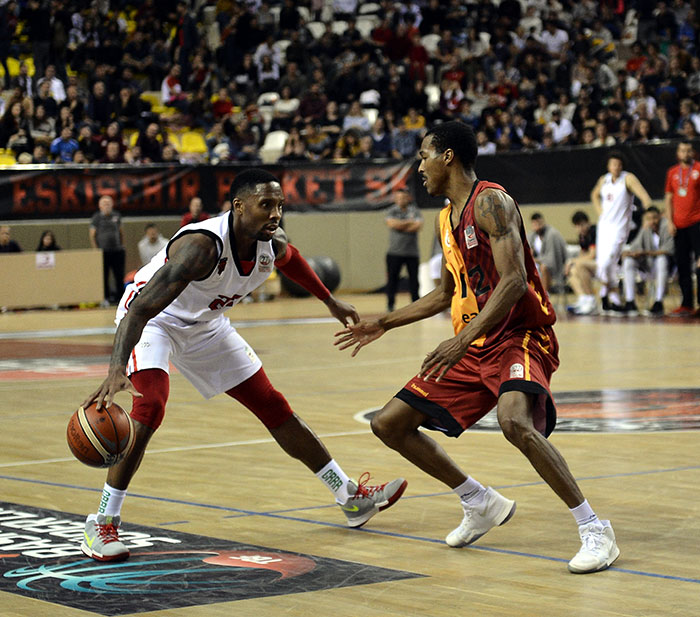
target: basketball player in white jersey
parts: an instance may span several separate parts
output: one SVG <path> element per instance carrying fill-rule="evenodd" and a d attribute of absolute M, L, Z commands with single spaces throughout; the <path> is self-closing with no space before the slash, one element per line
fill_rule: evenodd
<path fill-rule="evenodd" d="M 130 480 L 137 471 L 148 442 L 163 419 L 169 390 L 169 362 L 173 363 L 206 399 L 224 392 L 244 405 L 259 418 L 286 453 L 304 463 L 330 490 L 345 513 L 349 527 L 360 527 L 375 514 L 396 502 L 407 486 L 402 478 L 377 486 L 367 486 L 368 474 L 361 475 L 359 483 L 349 479 L 310 428 L 291 409 L 285 398 L 271 385 L 255 352 L 230 324 L 223 311 L 236 304 L 268 278 L 275 266 L 326 304 L 331 314 L 345 325 L 360 320 L 354 307 L 333 297 L 280 228 L 284 198 L 279 181 L 267 171 L 252 168 L 237 175 L 231 186 L 232 210 L 217 217 L 182 227 L 154 259 L 136 273 L 133 283 L 126 288 L 115 317 L 118 324 L 107 379 L 83 402 L 83 407 L 95 401 L 98 406 L 110 406 L 116 393 L 127 390 L 135 397 L 131 414 L 135 429 L 134 447 L 121 462 L 109 469 L 97 513 L 87 516 L 81 551 L 99 561 L 119 561 L 129 557 L 128 541 L 119 540 L 120 512 Z"/>
<path fill-rule="evenodd" d="M 597 276 L 601 284 L 600 291 L 603 311 L 621 315 L 625 312 L 618 292 L 619 270 L 619 262 L 622 251 L 631 230 L 635 196 L 641 200 L 644 210 L 651 205 L 651 198 L 635 175 L 623 170 L 623 162 L 621 153 L 614 151 L 608 155 L 607 166 L 608 172 L 600 177 L 591 193 L 591 200 L 598 214 L 596 248 Z"/>

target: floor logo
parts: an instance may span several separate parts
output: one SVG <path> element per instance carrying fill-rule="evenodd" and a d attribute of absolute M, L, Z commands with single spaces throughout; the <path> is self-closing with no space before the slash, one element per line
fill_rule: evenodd
<path fill-rule="evenodd" d="M 109 616 L 201 605 L 419 577 L 413 573 L 248 545 L 208 537 L 134 525 L 120 535 L 132 552 L 130 559 L 121 563 L 100 563 L 84 557 L 78 547 L 84 524 L 83 517 L 65 513 L 0 502 L 0 590 Z"/>
<path fill-rule="evenodd" d="M 631 390 L 610 390 L 575 392 L 562 392 L 554 394 L 558 415 L 556 431 L 568 432 L 612 432 L 616 433 L 665 431 L 676 430 L 700 430 L 700 389 L 635 389 Z M 491 411 L 469 430 L 500 431 L 495 412 Z M 380 410 L 375 408 L 358 412 L 354 417 L 361 422 L 367 422 Z"/>

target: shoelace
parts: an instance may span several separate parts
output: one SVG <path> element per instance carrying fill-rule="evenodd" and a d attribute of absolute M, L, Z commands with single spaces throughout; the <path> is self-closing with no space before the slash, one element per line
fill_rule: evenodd
<path fill-rule="evenodd" d="M 97 532 L 100 538 L 106 543 L 114 542 L 119 540 L 118 535 L 118 528 L 112 523 L 107 524 L 96 524 Z"/>
<path fill-rule="evenodd" d="M 371 486 L 367 486 L 367 482 L 370 480 L 371 476 L 369 472 L 364 472 L 360 477 L 358 481 L 358 486 L 356 494 L 351 498 L 364 497 L 370 497 L 380 490 L 383 489 L 386 484 Z"/>
<path fill-rule="evenodd" d="M 583 535 L 582 541 L 583 547 L 587 550 L 594 552 L 599 552 L 603 547 L 603 537 L 602 533 L 594 530 L 592 530 Z"/>

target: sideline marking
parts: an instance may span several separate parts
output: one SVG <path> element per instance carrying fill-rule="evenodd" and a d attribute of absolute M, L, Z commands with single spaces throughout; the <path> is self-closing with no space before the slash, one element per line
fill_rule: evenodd
<path fill-rule="evenodd" d="M 115 326 L 108 327 L 82 328 L 72 328 L 49 330 L 23 331 L 13 332 L 0 332 L 0 340 L 30 339 L 47 338 L 66 338 L 71 337 L 113 334 L 117 331 Z M 318 318 L 290 318 L 274 319 L 254 320 L 243 322 L 231 322 L 234 328 L 240 329 L 266 326 L 287 325 L 309 325 L 327 323 L 337 323 L 336 319 L 332 317 L 320 317 Z"/>

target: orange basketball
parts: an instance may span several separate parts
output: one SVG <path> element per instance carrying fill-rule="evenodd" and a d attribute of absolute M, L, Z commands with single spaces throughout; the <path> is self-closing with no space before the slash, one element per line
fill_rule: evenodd
<path fill-rule="evenodd" d="M 108 408 L 95 409 L 97 404 L 93 403 L 85 409 L 81 407 L 71 416 L 67 429 L 67 442 L 74 456 L 84 464 L 94 467 L 110 467 L 116 464 L 125 456 L 132 446 L 134 437 L 134 428 L 130 417 L 120 406 L 114 403 Z"/>

